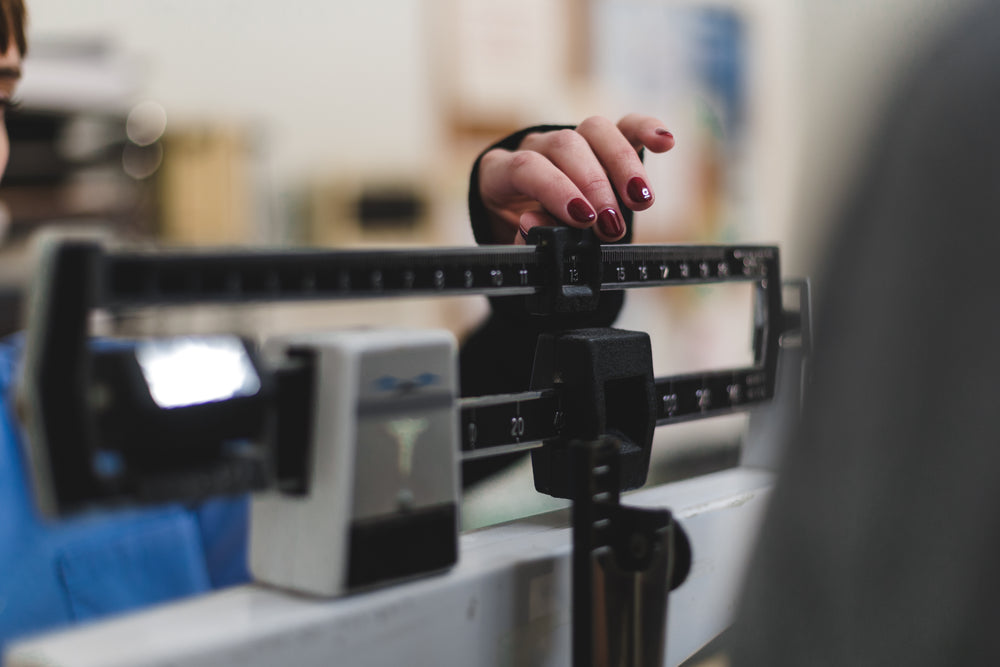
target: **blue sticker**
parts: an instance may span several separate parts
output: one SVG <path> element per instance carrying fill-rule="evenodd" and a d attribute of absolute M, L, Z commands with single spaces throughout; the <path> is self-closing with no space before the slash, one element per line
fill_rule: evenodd
<path fill-rule="evenodd" d="M 400 378 L 392 376 L 383 376 L 375 380 L 374 384 L 377 390 L 386 392 L 397 391 L 411 391 L 420 388 L 434 385 L 440 383 L 442 379 L 440 375 L 428 372 L 420 374 L 412 378 Z"/>
<path fill-rule="evenodd" d="M 440 383 L 441 379 L 440 376 L 432 373 L 424 373 L 417 376 L 414 380 L 418 386 L 429 386 Z"/>

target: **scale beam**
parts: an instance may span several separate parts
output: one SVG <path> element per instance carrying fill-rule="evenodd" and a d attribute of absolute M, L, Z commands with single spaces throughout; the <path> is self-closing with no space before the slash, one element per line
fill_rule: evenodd
<path fill-rule="evenodd" d="M 103 401 L 125 378 L 137 375 L 129 352 L 96 347 L 89 332 L 90 315 L 97 310 L 115 313 L 166 305 L 225 304 L 464 295 L 523 297 L 525 310 L 545 317 L 595 310 L 602 292 L 647 287 L 742 282 L 755 285 L 752 366 L 652 379 L 650 393 L 653 426 L 704 418 L 748 408 L 773 397 L 779 336 L 789 325 L 782 310 L 778 249 L 770 246 L 603 246 L 566 228 L 538 228 L 530 236 L 532 246 L 337 251 L 291 250 L 276 252 L 111 249 L 93 242 L 61 240 L 45 248 L 31 307 L 21 406 L 29 428 L 32 468 L 42 510 L 50 515 L 71 512 L 93 505 L 194 499 L 213 494 L 296 487 L 296 480 L 276 479 L 273 462 L 287 460 L 262 433 L 227 433 L 221 425 L 216 444 L 248 437 L 255 446 L 211 450 L 157 445 L 150 437 L 144 450 L 109 441 Z M 536 393 L 463 399 L 459 405 L 461 450 L 467 459 L 538 448 L 567 437 L 566 387 L 550 383 L 537 385 Z M 300 358 L 289 368 L 270 368 L 258 361 L 259 392 L 238 397 L 243 413 L 262 416 L 282 405 L 295 414 L 294 401 L 281 393 L 305 391 L 309 384 L 295 375 L 310 373 Z M 161 417 L 166 425 L 183 411 L 158 412 L 146 405 L 141 414 Z M 173 457 L 169 476 L 152 472 L 165 457 Z M 234 421 L 220 412 L 220 425 Z M 107 470 L 125 469 L 125 474 L 107 475 Z"/>

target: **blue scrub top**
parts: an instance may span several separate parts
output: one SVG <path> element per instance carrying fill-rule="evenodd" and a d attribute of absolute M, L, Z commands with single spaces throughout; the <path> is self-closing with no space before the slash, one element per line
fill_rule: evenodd
<path fill-rule="evenodd" d="M 13 417 L 14 383 L 23 340 L 19 335 L 0 341 L 0 655 L 10 639 L 76 622 L 86 621 L 247 581 L 247 498 L 216 500 L 193 507 L 178 505 L 90 514 L 56 522 L 43 521 L 34 507 L 19 428 Z"/>

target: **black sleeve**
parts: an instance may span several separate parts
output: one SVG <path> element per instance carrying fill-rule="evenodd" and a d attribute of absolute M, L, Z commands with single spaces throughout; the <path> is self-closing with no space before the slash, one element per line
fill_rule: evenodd
<path fill-rule="evenodd" d="M 734 666 L 931 665 L 1000 664 L 1000 635 L 996 630 L 1000 543 L 1000 310 L 994 301 L 998 292 L 997 251 L 1000 246 L 1000 76 L 1000 6 L 991 5 L 920 61 L 887 116 L 852 199 L 844 210 L 820 291 L 813 384 L 796 437 L 790 442 L 766 516 L 732 637 L 731 658 Z"/>
<path fill-rule="evenodd" d="M 537 336 L 542 332 L 580 328 L 611 326 L 623 306 L 624 292 L 601 293 L 599 307 L 595 312 L 581 315 L 553 317 L 529 315 L 525 310 L 523 296 L 490 298 L 491 314 L 464 342 L 460 354 L 460 376 L 462 396 L 470 396 L 523 391 L 528 389 Z M 479 166 L 483 154 L 494 148 L 515 150 L 528 133 L 570 128 L 562 125 L 539 125 L 522 130 L 507 137 L 483 151 L 475 162 L 471 174 L 468 200 L 471 225 L 477 242 L 482 245 L 494 243 L 486 210 L 478 189 Z M 464 482 L 467 486 L 510 461 L 492 459 L 463 467 Z M 626 235 L 619 243 L 631 242 L 633 214 L 619 198 L 619 207 L 626 224 Z"/>

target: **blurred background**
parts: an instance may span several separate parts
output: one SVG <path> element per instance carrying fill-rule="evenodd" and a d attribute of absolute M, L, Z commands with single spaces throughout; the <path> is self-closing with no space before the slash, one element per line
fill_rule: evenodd
<path fill-rule="evenodd" d="M 719 0 L 707 3 L 672 0 L 298 0 L 293 3 L 249 0 L 29 0 L 30 29 L 20 108 L 8 116 L 12 155 L 0 197 L 0 334 L 21 327 L 21 296 L 30 276 L 29 240 L 36 230 L 54 226 L 105 230 L 126 241 L 189 245 L 376 246 L 473 244 L 465 206 L 469 167 L 482 148 L 517 128 L 540 123 L 575 123 L 592 114 L 616 117 L 636 110 L 658 116 L 677 137 L 677 147 L 667 155 L 646 158 L 658 204 L 636 217 L 638 243 L 775 243 L 781 246 L 785 275 L 812 274 L 829 219 L 866 145 L 869 125 L 897 71 L 964 3 L 944 0 Z M 750 289 L 736 288 L 634 291 L 619 325 L 651 331 L 658 374 L 732 365 L 749 359 Z M 462 338 L 487 311 L 483 299 L 437 300 L 235 311 L 160 313 L 121 325 L 132 332 L 240 327 L 260 336 L 282 330 L 362 324 L 448 327 Z M 678 452 L 711 450 L 731 459 L 743 422 L 738 417 L 661 433 L 674 470 Z"/>

